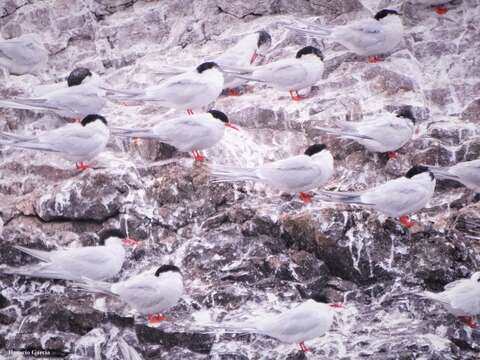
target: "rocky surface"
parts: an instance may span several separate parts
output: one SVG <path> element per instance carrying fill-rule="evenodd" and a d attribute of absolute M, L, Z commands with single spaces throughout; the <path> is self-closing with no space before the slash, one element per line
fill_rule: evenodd
<path fill-rule="evenodd" d="M 187 294 L 167 315 L 171 320 L 154 329 L 121 304 L 83 294 L 60 282 L 0 275 L 0 355 L 8 357 L 7 349 L 42 347 L 70 353 L 69 359 L 123 358 L 117 344 L 120 336 L 146 359 L 305 359 L 296 346 L 260 336 L 207 330 L 201 324 L 252 318 L 285 309 L 313 295 L 330 302 L 345 301 L 346 305 L 329 335 L 307 342 L 313 353 L 305 357 L 319 359 L 474 359 L 480 356 L 479 332 L 468 330 L 440 307 L 414 295 L 422 289 L 439 290 L 447 283 L 478 270 L 480 258 L 479 206 L 471 192 L 451 182 L 440 181 L 431 204 L 413 217 L 418 224 L 408 232 L 395 221 L 368 210 L 315 202 L 307 207 L 290 194 L 279 194 L 257 184 L 219 185 L 208 181 L 208 163 L 253 165 L 297 154 L 312 142 L 325 142 L 335 155 L 336 174 L 327 189 L 362 189 L 401 175 L 415 163 L 446 165 L 479 157 L 480 64 L 477 59 L 480 48 L 480 4 L 474 0 L 463 0 L 449 5 L 450 11 L 441 18 L 426 7 L 402 4 L 406 29 L 403 45 L 383 62 L 373 65 L 332 43 L 321 44 L 326 58 L 326 75 L 305 101 L 292 103 L 287 94 L 259 85 L 240 97 L 221 97 L 214 105 L 243 127 L 241 134 L 228 132 L 222 143 L 207 152 L 207 165 L 193 164 L 189 156 L 150 141 L 130 142 L 112 139 L 106 152 L 99 157 L 95 169 L 79 174 L 69 164 L 53 155 L 0 149 L 0 215 L 3 231 L 0 243 L 0 264 L 16 266 L 35 261 L 11 248 L 15 243 L 48 250 L 60 246 L 82 246 L 97 243 L 96 233 L 105 228 L 125 226 L 131 237 L 145 240 L 145 247 L 130 253 L 119 279 L 161 263 L 173 262 L 183 269 Z M 229 1 L 219 0 L 180 1 L 90 0 L 7 0 L 0 3 L 0 34 L 7 38 L 34 31 L 42 34 L 50 53 L 49 67 L 42 74 L 17 77 L 0 70 L 0 93 L 2 97 L 42 92 L 41 84 L 60 80 L 75 66 L 86 66 L 102 75 L 111 85 L 122 88 L 156 83 L 162 79 L 154 73 L 156 64 L 190 65 L 233 44 L 243 33 L 266 28 L 276 45 L 268 55 L 266 61 L 292 56 L 300 47 L 315 40 L 285 32 L 281 24 L 299 18 L 337 25 L 367 16 L 382 6 L 401 6 L 394 0 Z M 418 131 L 413 140 L 402 149 L 398 160 L 387 160 L 367 152 L 358 145 L 322 134 L 317 127 L 329 125 L 337 118 L 361 119 L 363 114 L 395 110 L 404 105 L 412 106 L 418 119 Z M 0 109 L 0 129 L 29 133 L 62 125 L 65 121 L 50 114 Z M 114 125 L 140 126 L 162 119 L 165 109 L 109 104 L 103 115 Z"/>

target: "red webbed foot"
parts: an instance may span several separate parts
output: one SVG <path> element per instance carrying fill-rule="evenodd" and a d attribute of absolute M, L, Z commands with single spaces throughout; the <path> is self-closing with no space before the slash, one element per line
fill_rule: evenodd
<path fill-rule="evenodd" d="M 87 169 L 91 168 L 89 165 L 83 162 L 76 162 L 76 164 L 75 165 L 77 170 L 83 171 Z"/>
<path fill-rule="evenodd" d="M 309 194 L 304 192 L 300 192 L 299 195 L 300 199 L 306 204 L 308 204 L 312 202 L 312 200 L 313 196 Z"/>
<path fill-rule="evenodd" d="M 479 327 L 477 323 L 476 323 L 472 317 L 464 316 L 460 316 L 459 319 L 460 321 L 469 327 L 473 329 L 477 329 Z"/>
<path fill-rule="evenodd" d="M 399 219 L 400 223 L 405 227 L 409 229 L 409 228 L 413 227 L 414 223 L 413 220 L 412 222 L 408 216 L 401 216 Z"/>
<path fill-rule="evenodd" d="M 383 60 L 380 57 L 376 56 L 368 56 L 368 63 L 377 63 L 381 61 Z"/>
<path fill-rule="evenodd" d="M 228 88 L 230 89 L 227 89 L 227 96 L 239 96 L 241 95 L 238 89 L 231 88 L 233 89 Z"/>
<path fill-rule="evenodd" d="M 295 101 L 300 101 L 305 99 L 307 97 L 298 94 L 298 91 L 290 90 L 289 92 L 292 100 Z"/>
<path fill-rule="evenodd" d="M 189 115 L 193 115 L 194 114 L 192 109 L 187 109 L 187 114 Z"/>
<path fill-rule="evenodd" d="M 389 151 L 391 152 L 387 152 L 387 155 L 388 159 L 394 160 L 398 158 L 398 154 L 397 152 Z"/>
<path fill-rule="evenodd" d="M 439 15 L 443 15 L 447 13 L 448 12 L 448 8 L 444 6 L 439 6 L 435 8 L 435 12 Z"/>
<path fill-rule="evenodd" d="M 148 324 L 157 324 L 163 321 L 167 320 L 167 318 L 162 314 L 150 314 L 152 315 L 148 315 L 147 320 L 148 318 Z"/>

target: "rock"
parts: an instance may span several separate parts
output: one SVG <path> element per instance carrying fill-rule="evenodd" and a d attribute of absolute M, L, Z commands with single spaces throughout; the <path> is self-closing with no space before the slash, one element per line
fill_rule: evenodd
<path fill-rule="evenodd" d="M 363 74 L 362 79 L 369 82 L 370 89 L 377 94 L 382 94 L 386 96 L 391 96 L 405 92 L 414 91 L 417 87 L 417 85 L 413 79 L 407 76 L 384 68 L 379 66 L 375 66 L 367 69 Z"/>
<path fill-rule="evenodd" d="M 461 114 L 461 119 L 464 120 L 470 121 L 476 123 L 478 123 L 480 119 L 479 115 L 480 111 L 480 99 L 475 99 L 465 108 Z"/>

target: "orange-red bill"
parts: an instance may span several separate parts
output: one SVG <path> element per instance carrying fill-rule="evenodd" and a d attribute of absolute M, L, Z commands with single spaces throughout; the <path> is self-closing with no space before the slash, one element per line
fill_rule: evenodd
<path fill-rule="evenodd" d="M 329 304 L 330 307 L 335 308 L 343 308 L 343 304 L 339 303 L 331 303 L 333 304 Z"/>
<path fill-rule="evenodd" d="M 253 64 L 256 59 L 258 55 L 257 54 L 255 50 L 251 57 L 250 62 L 250 64 Z"/>
<path fill-rule="evenodd" d="M 239 131 L 240 131 L 238 127 L 230 123 L 226 123 L 225 126 L 236 130 Z"/>
<path fill-rule="evenodd" d="M 140 241 L 135 240 L 130 238 L 127 238 L 123 240 L 123 244 L 127 246 L 141 246 L 143 243 Z"/>

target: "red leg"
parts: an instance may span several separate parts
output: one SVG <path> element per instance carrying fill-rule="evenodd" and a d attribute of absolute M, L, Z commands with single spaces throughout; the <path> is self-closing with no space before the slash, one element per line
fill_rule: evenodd
<path fill-rule="evenodd" d="M 300 199 L 306 204 L 311 203 L 312 201 L 313 196 L 309 194 L 304 192 L 300 192 L 299 195 Z"/>
<path fill-rule="evenodd" d="M 312 351 L 306 347 L 303 341 L 299 343 L 300 348 L 302 352 L 307 352 Z"/>
<path fill-rule="evenodd" d="M 205 156 L 200 153 L 200 151 L 193 151 L 192 153 L 194 157 L 194 160 L 197 161 L 203 161 L 205 160 Z"/>
<path fill-rule="evenodd" d="M 151 324 L 157 324 L 163 321 L 167 320 L 167 318 L 162 314 L 150 314 L 152 315 L 148 315 L 148 323 Z"/>
<path fill-rule="evenodd" d="M 397 159 L 398 157 L 398 153 L 396 152 L 387 152 L 387 155 L 389 159 Z"/>
<path fill-rule="evenodd" d="M 89 165 L 83 162 L 76 162 L 76 169 L 82 171 L 86 170 L 87 169 L 92 168 Z"/>
<path fill-rule="evenodd" d="M 447 13 L 449 9 L 444 6 L 439 6 L 435 8 L 435 12 L 439 15 L 443 15 Z"/>
<path fill-rule="evenodd" d="M 401 216 L 399 219 L 400 223 L 407 228 L 411 228 L 414 224 L 415 223 L 411 221 L 409 217 L 405 215 L 406 216 Z"/>
<path fill-rule="evenodd" d="M 368 63 L 377 63 L 381 61 L 381 58 L 377 56 L 369 56 L 368 59 Z"/>
<path fill-rule="evenodd" d="M 230 89 L 230 88 L 228 89 L 227 90 L 227 95 L 230 96 L 239 96 L 241 95 L 239 91 L 236 89 L 232 89 L 234 88 Z"/>
<path fill-rule="evenodd" d="M 187 109 L 187 114 L 189 115 L 193 115 L 194 114 L 192 109 Z"/>
<path fill-rule="evenodd" d="M 460 315 L 459 320 L 469 327 L 473 329 L 474 329 L 478 328 L 478 324 L 476 323 L 472 317 L 465 316 L 461 316 Z"/>

